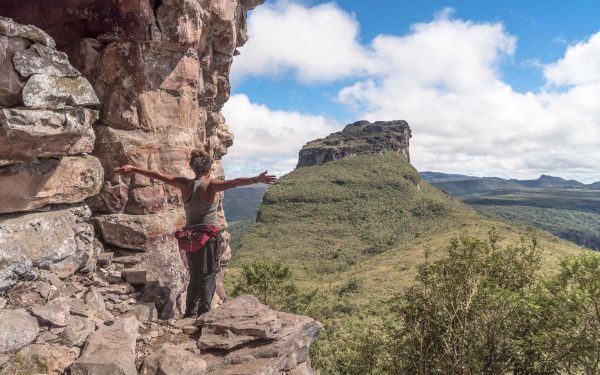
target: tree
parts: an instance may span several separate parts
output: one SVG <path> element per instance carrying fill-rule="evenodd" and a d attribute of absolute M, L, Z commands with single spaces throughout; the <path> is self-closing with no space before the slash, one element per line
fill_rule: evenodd
<path fill-rule="evenodd" d="M 522 240 L 516 244 L 502 249 L 497 246 L 497 235 L 492 231 L 488 240 L 484 241 L 467 236 L 452 240 L 447 250 L 449 256 L 434 262 L 428 261 L 420 266 L 416 278 L 419 284 L 409 289 L 395 301 L 395 313 L 399 321 L 390 350 L 388 369 L 389 373 L 432 374 L 498 374 L 527 371 L 518 367 L 524 363 L 530 363 L 526 345 L 534 312 L 530 299 L 537 288 L 536 275 L 540 268 L 541 251 L 535 238 Z"/>
<path fill-rule="evenodd" d="M 536 301 L 542 314 L 539 344 L 545 354 L 548 363 L 552 363 L 557 372 L 566 373 L 600 374 L 600 256 L 594 253 L 588 253 L 578 257 L 565 258 L 561 264 L 560 271 L 546 282 L 546 293 L 539 295 Z"/>

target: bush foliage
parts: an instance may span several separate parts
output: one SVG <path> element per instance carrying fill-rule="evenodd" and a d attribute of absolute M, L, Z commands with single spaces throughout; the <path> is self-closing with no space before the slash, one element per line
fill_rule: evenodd
<path fill-rule="evenodd" d="M 312 360 L 320 374 L 554 374 L 599 374 L 600 367 L 600 256 L 592 253 L 564 258 L 558 271 L 549 275 L 542 272 L 542 250 L 535 237 L 524 238 L 509 246 L 499 246 L 496 232 L 492 231 L 486 241 L 466 235 L 451 240 L 443 257 L 435 260 L 428 259 L 418 267 L 415 284 L 392 298 L 384 305 L 365 310 L 353 305 L 352 295 L 361 287 L 354 278 L 335 294 L 316 291 L 303 294 L 293 282 L 290 268 L 281 262 L 253 262 L 245 265 L 236 285 L 235 293 L 252 293 L 271 306 L 291 312 L 311 315 L 325 324 L 325 329 L 313 347 Z"/>

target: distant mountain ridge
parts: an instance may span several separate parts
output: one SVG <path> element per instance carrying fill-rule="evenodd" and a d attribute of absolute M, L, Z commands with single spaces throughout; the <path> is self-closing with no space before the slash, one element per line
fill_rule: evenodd
<path fill-rule="evenodd" d="M 458 198 L 480 212 L 495 218 L 515 221 L 547 230 L 560 237 L 595 250 L 600 250 L 600 182 L 585 184 L 575 180 L 569 180 L 559 177 L 544 175 L 534 180 L 503 179 L 496 177 L 477 177 L 437 172 L 421 172 L 422 178 L 448 194 Z"/>
<path fill-rule="evenodd" d="M 595 190 L 600 189 L 600 181 L 590 184 L 585 184 L 575 180 L 568 180 L 561 177 L 546 175 L 541 175 L 538 179 L 532 180 L 505 179 L 497 177 L 480 177 L 457 174 L 449 174 L 441 172 L 437 172 L 425 171 L 420 173 L 423 179 L 430 183 L 454 196 L 459 196 L 486 192 L 492 189 L 498 190 L 503 189 L 543 188 L 559 188 L 586 189 Z"/>

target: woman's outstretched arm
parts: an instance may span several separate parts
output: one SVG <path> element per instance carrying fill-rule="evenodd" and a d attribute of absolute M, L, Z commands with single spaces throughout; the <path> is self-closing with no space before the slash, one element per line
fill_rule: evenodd
<path fill-rule="evenodd" d="M 126 165 L 116 169 L 115 172 L 119 174 L 137 173 L 147 177 L 153 178 L 161 181 L 167 184 L 178 188 L 183 191 L 189 189 L 190 179 L 183 177 L 173 176 L 168 174 L 156 171 L 143 169 L 130 165 Z"/>
<path fill-rule="evenodd" d="M 227 190 L 235 187 L 244 186 L 250 185 L 258 183 L 273 184 L 277 182 L 277 178 L 273 175 L 267 175 L 267 171 L 264 172 L 255 177 L 249 178 L 238 178 L 230 180 L 211 180 L 209 188 L 215 192 L 219 192 Z"/>

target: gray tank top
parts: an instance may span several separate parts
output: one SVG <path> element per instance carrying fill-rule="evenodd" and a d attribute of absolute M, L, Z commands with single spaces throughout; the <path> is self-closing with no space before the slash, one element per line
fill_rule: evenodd
<path fill-rule="evenodd" d="M 184 204 L 184 208 L 186 216 L 186 226 L 199 225 L 209 225 L 218 226 L 217 209 L 217 202 L 213 202 L 212 204 L 208 204 L 200 200 L 198 196 L 198 188 L 202 182 L 201 180 L 192 180 L 192 193 L 189 199 Z"/>

